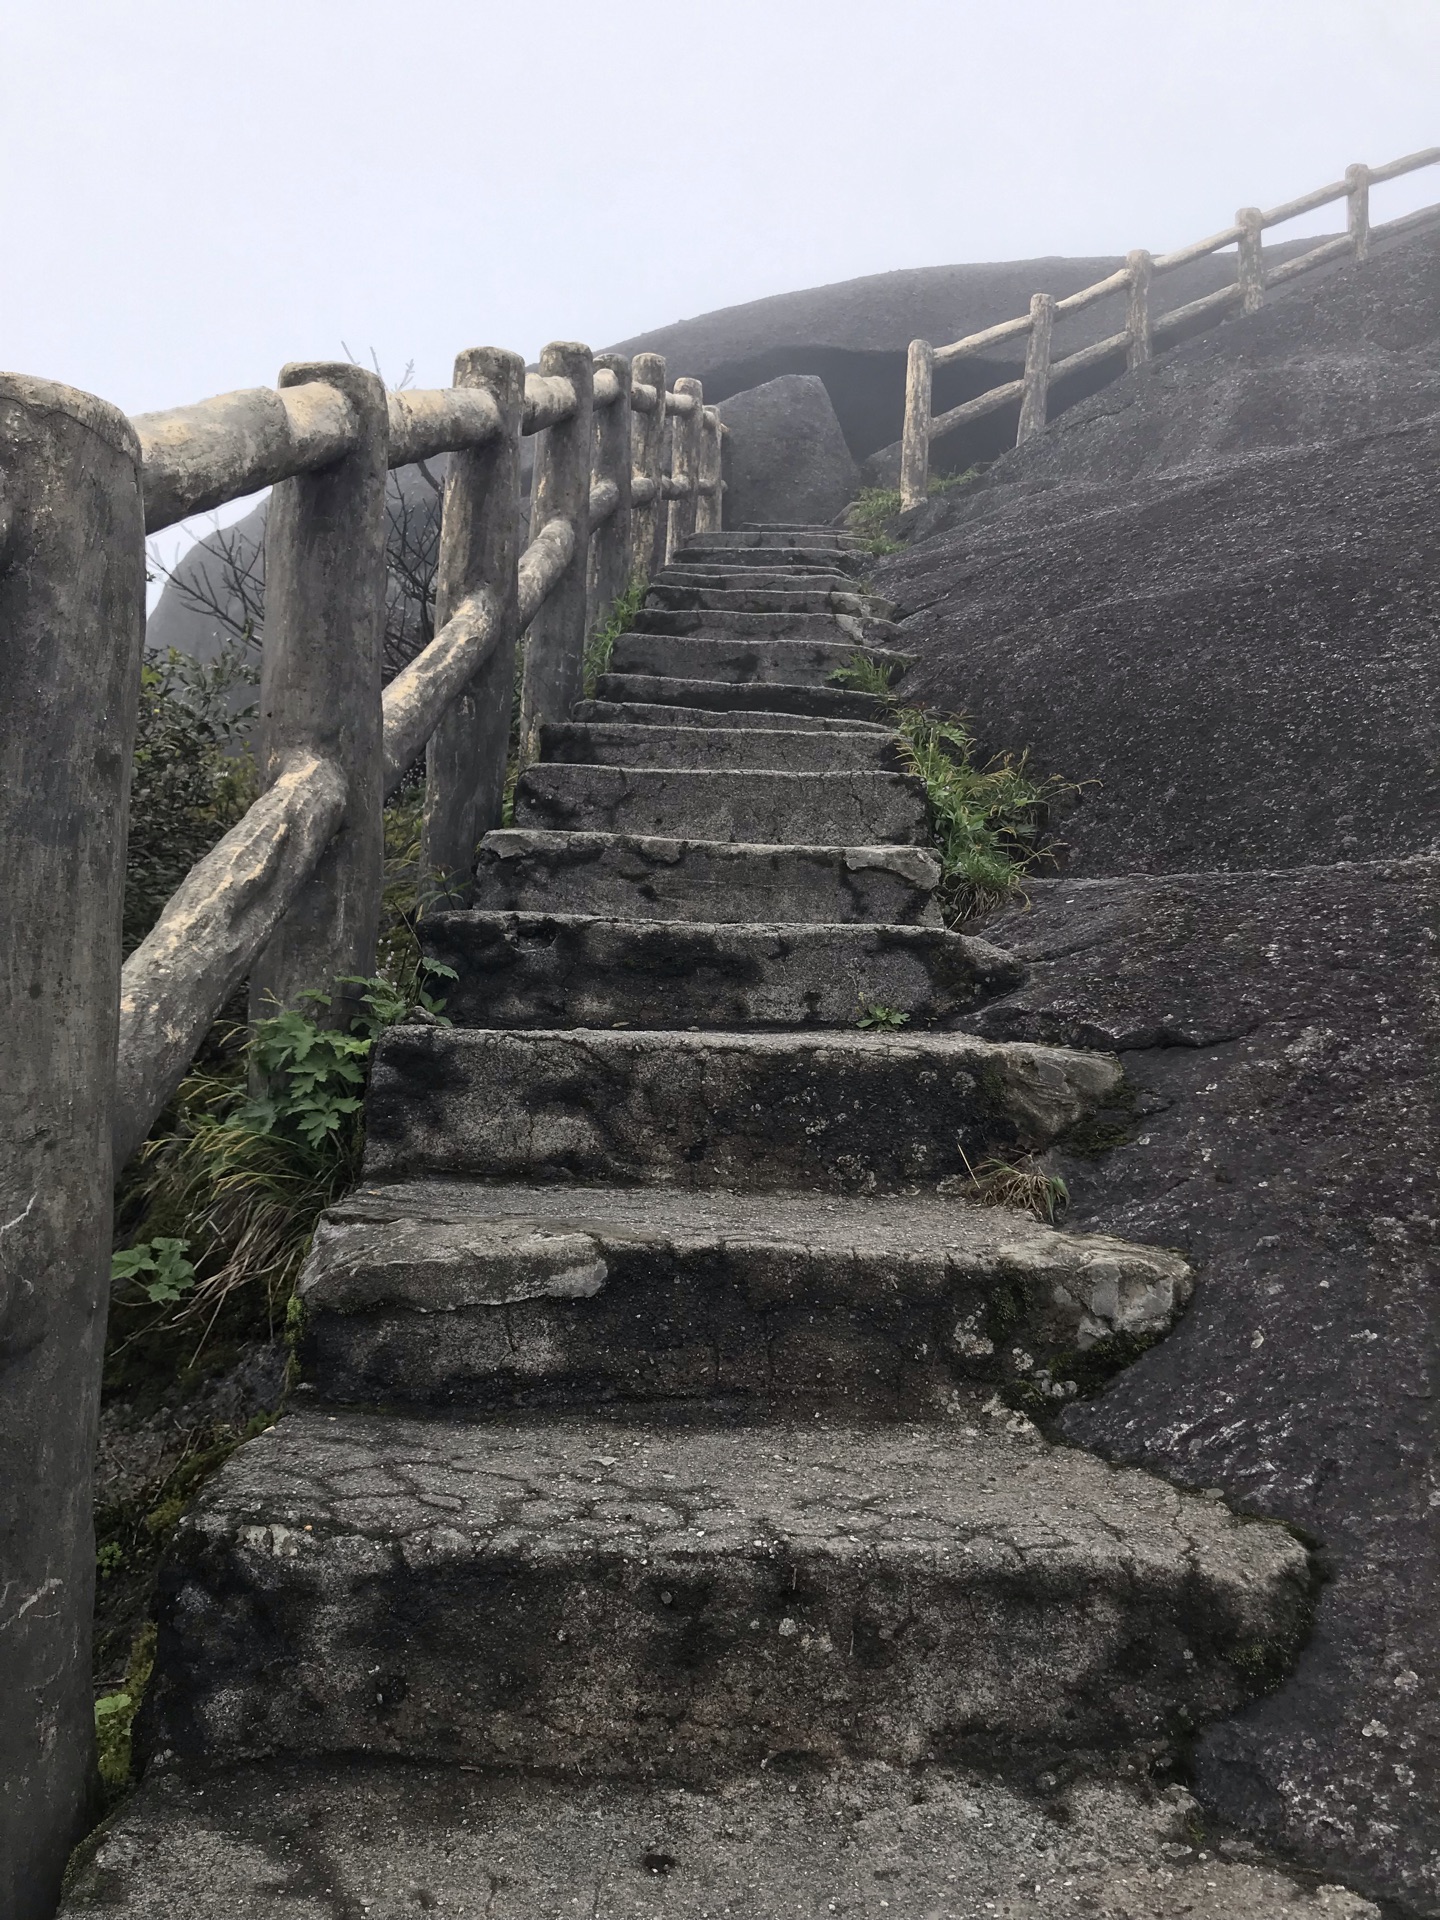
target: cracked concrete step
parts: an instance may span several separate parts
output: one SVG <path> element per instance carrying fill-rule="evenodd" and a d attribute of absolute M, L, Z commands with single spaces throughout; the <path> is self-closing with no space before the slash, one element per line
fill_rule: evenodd
<path fill-rule="evenodd" d="M 481 1408 L 643 1401 L 715 1402 L 808 1414 L 819 1408 L 883 1418 L 938 1418 L 999 1392 L 1037 1407 L 1059 1404 L 1105 1372 L 1103 1341 L 1163 1334 L 1191 1292 L 1190 1272 L 1178 1255 L 1110 1238 L 1062 1233 L 1021 1214 L 932 1197 L 888 1199 L 406 1182 L 358 1189 L 324 1216 L 301 1278 L 304 1378 L 329 1401 L 403 1401 Z"/>
<path fill-rule="evenodd" d="M 676 725 L 670 711 L 662 709 L 659 724 L 569 722 L 546 724 L 541 731 L 539 755 L 541 762 L 633 768 L 757 770 L 792 772 L 899 772 L 903 766 L 896 737 L 871 730 L 792 730 L 717 726 L 708 714 L 700 725 Z"/>
<path fill-rule="evenodd" d="M 894 611 L 891 603 L 871 594 L 856 591 L 853 581 L 841 589 L 812 587 L 799 580 L 782 586 L 750 587 L 713 587 L 659 580 L 649 585 L 643 610 L 699 610 L 770 614 L 808 613 L 825 616 L 836 614 L 888 620 Z"/>
<path fill-rule="evenodd" d="M 859 537 L 842 530 L 822 527 L 732 529 L 690 535 L 676 552 L 687 560 L 698 554 L 737 554 L 761 552 L 805 553 L 812 552 L 823 555 L 852 554 L 858 564 L 869 558 Z"/>
<path fill-rule="evenodd" d="M 624 702 L 596 699 L 577 702 L 571 713 L 575 722 L 624 726 L 724 730 L 799 732 L 834 734 L 862 734 L 871 739 L 883 736 L 887 742 L 894 740 L 894 727 L 879 721 L 855 718 L 827 718 L 811 714 L 734 710 L 718 712 L 713 709 L 642 702 Z"/>
<path fill-rule="evenodd" d="M 957 1767 L 905 1768 L 872 1763 L 823 1770 L 783 1758 L 700 1791 L 621 1780 L 561 1780 L 354 1757 L 307 1764 L 273 1760 L 214 1772 L 152 1766 L 139 1790 L 79 1851 L 60 1914 L 123 1920 L 318 1920 L 369 1914 L 380 1920 L 433 1911 L 446 1920 L 531 1920 L 579 1914 L 607 1920 L 718 1920 L 719 1916 L 895 1915 L 897 1920 L 1074 1920 L 1077 1913 L 1145 1920 L 1163 1912 L 1193 1920 L 1380 1920 L 1379 1908 L 1342 1887 L 1311 1885 L 1215 1841 L 1196 1854 L 1200 1806 L 1185 1790 L 1067 1768 L 1049 1789 L 1012 1788 Z"/>
<path fill-rule="evenodd" d="M 924 790 L 918 780 L 896 772 L 641 768 L 537 762 L 522 773 L 515 794 L 514 821 L 517 828 L 623 833 L 766 844 L 854 845 L 859 844 L 929 845 L 931 836 Z"/>
<path fill-rule="evenodd" d="M 1116 1056 L 1019 1043 L 988 1043 L 960 1034 L 706 1032 L 626 1030 L 484 1030 L 407 1026 L 389 1029 L 376 1044 L 367 1104 L 365 1178 L 390 1180 L 456 1175 L 506 1179 L 667 1183 L 679 1187 L 888 1192 L 958 1177 L 992 1152 L 1042 1148 L 1115 1097 L 1123 1076 Z"/>
<path fill-rule="evenodd" d="M 1036 1440 L 976 1430 L 805 1421 L 752 1427 L 550 1415 L 463 1422 L 317 1407 L 293 1413 L 229 1458 L 179 1525 L 164 1580 L 154 1698 L 155 1746 L 189 1760 L 348 1753 L 606 1775 L 708 1780 L 786 1753 L 815 1764 L 1029 1759 L 1155 1743 L 1241 1704 L 1268 1652 L 1293 1646 L 1305 1623 L 1311 1578 L 1305 1549 L 1279 1525 L 1238 1519 L 1219 1502 Z"/>
<path fill-rule="evenodd" d="M 758 684 L 831 689 L 833 675 L 852 666 L 858 654 L 887 673 L 893 685 L 913 663 L 912 656 L 859 642 L 828 628 L 829 637 L 735 634 L 702 628 L 686 636 L 633 630 L 617 637 L 606 676 L 615 675 L 649 675 L 714 683 Z"/>
<path fill-rule="evenodd" d="M 705 681 L 656 673 L 610 671 L 599 676 L 596 689 L 598 702 L 631 705 L 667 705 L 734 715 L 748 710 L 773 715 L 811 716 L 819 719 L 887 723 L 889 709 L 883 697 L 839 687 L 786 685 L 775 681 Z M 580 718 L 591 703 L 582 703 L 573 711 Z M 726 725 L 741 724 L 729 718 Z"/>
<path fill-rule="evenodd" d="M 774 589 L 787 591 L 793 589 L 834 591 L 854 595 L 857 591 L 855 576 L 831 566 L 787 566 L 783 568 L 719 565 L 708 567 L 698 562 L 689 566 L 673 562 L 651 577 L 650 587 L 720 589 L 747 591 Z"/>
<path fill-rule="evenodd" d="M 477 853 L 475 905 L 494 911 L 570 912 L 633 920 L 744 923 L 940 925 L 933 894 L 941 876 L 938 858 L 927 848 L 899 846 L 850 847 L 765 845 L 633 835 L 501 829 L 486 835 Z"/>
<path fill-rule="evenodd" d="M 498 1027 L 776 1028 L 853 1027 L 867 1006 L 890 1008 L 917 1027 L 954 1021 L 987 999 L 1021 985 L 1026 971 L 1012 956 L 976 937 L 916 926 L 738 925 L 622 920 L 585 915 L 453 910 L 430 913 L 420 925 L 423 950 L 459 976 L 444 985 L 445 1013 L 457 1026 Z"/>
<path fill-rule="evenodd" d="M 877 652 L 902 635 L 899 627 L 891 621 L 838 611 L 828 613 L 808 612 L 771 613 L 724 610 L 641 608 L 632 618 L 630 633 L 678 636 L 699 633 L 772 639 L 784 637 L 820 641 L 831 639 L 848 644 L 850 651 Z"/>
<path fill-rule="evenodd" d="M 854 583 L 867 578 L 873 562 L 868 552 L 823 547 L 811 548 L 682 550 L 654 577 L 664 579 L 673 569 L 683 572 L 716 569 L 738 574 L 784 573 L 796 577 L 825 573 L 839 573 Z"/>

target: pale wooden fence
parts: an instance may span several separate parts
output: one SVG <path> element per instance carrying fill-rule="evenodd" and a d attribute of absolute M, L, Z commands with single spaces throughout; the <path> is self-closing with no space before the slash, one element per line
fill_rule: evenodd
<path fill-rule="evenodd" d="M 372 971 L 380 905 L 383 802 L 422 752 L 426 755 L 423 862 L 444 875 L 467 875 L 481 835 L 500 822 L 518 641 L 526 634 L 520 714 L 522 758 L 534 757 L 540 725 L 563 717 L 579 693 L 585 640 L 636 572 L 646 576 L 677 540 L 721 524 L 720 425 L 697 380 L 681 379 L 667 392 L 663 359 L 649 353 L 630 360 L 565 342 L 546 347 L 532 375 L 515 354 L 485 348 L 460 355 L 452 389 L 387 394 L 374 374 L 345 363 L 286 367 L 278 385 L 138 419 L 147 533 L 270 484 L 259 755 L 265 791 L 241 822 L 193 869 L 123 970 L 116 1098 L 117 1162 L 141 1141 L 227 997 L 249 973 L 253 1008 L 294 1005 L 300 993 Z M 386 471 L 445 452 L 452 456 L 444 494 L 433 641 L 381 693 Z M 520 438 L 540 436 L 525 538 L 519 489 Z M 667 421 L 672 425 L 670 473 L 661 472 Z"/>
<path fill-rule="evenodd" d="M 1124 352 L 1129 370 L 1147 363 L 1159 349 L 1240 311 L 1250 314 L 1262 306 L 1266 291 L 1343 256 L 1365 260 L 1373 237 L 1394 235 L 1435 217 L 1440 203 L 1375 227 L 1369 222 L 1370 187 L 1440 163 L 1439 146 L 1375 168 L 1352 164 L 1343 179 L 1267 211 L 1251 207 L 1238 210 L 1234 225 L 1190 245 L 1156 257 L 1142 249 L 1132 251 L 1119 271 L 1064 298 L 1036 292 L 1027 313 L 937 348 L 922 339 L 910 342 L 900 469 L 901 508 L 915 507 L 927 497 L 931 446 L 940 437 L 1019 401 L 1017 444 L 1023 444 L 1045 427 L 1051 385 Z M 1023 337 L 1027 342 L 1025 372 L 935 416 L 931 406 L 934 369 Z M 1233 246 L 1237 251 L 1236 282 L 1161 315 L 1153 313 L 1154 282 L 1182 267 Z M 1342 200 L 1347 203 L 1347 232 L 1269 268 L 1264 262 L 1263 233 L 1273 227 Z M 1052 355 L 1055 326 L 1107 298 L 1127 295 L 1126 322 L 1121 330 L 1061 358 Z"/>

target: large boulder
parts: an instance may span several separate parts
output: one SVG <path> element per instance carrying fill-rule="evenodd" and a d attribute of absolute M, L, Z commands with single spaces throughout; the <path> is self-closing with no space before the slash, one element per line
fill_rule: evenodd
<path fill-rule="evenodd" d="M 756 522 L 826 523 L 853 498 L 860 485 L 860 472 L 850 453 L 823 381 L 814 375 L 786 375 L 722 401 L 717 411 L 728 432 L 725 444 L 725 524 L 735 526 Z"/>

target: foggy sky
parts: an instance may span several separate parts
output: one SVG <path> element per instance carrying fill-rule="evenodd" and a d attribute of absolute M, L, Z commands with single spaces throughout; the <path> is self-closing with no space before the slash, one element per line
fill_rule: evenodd
<path fill-rule="evenodd" d="M 900 266 L 1176 245 L 1227 224 L 1239 203 L 1272 204 L 1340 175 L 1349 160 L 1381 161 L 1440 140 L 1440 4 L 1435 0 L 922 0 L 664 0 L 524 6 L 509 0 L 204 0 L 12 0 L 0 29 L 0 365 L 95 390 L 132 413 L 272 381 L 285 360 L 375 355 L 392 382 L 412 359 L 420 385 L 445 383 L 457 348 L 498 343 L 532 356 L 548 337 L 605 342 L 736 301 Z M 1440 196 L 1440 173 L 1376 192 L 1376 218 Z"/>

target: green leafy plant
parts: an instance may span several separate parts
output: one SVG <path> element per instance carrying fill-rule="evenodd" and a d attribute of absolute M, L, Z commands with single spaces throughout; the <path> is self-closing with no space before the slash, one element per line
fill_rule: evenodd
<path fill-rule="evenodd" d="M 112 1805 L 130 1784 L 132 1765 L 132 1731 L 134 1719 L 151 1676 L 155 1656 L 156 1628 L 154 1622 L 146 1622 L 134 1638 L 122 1688 L 98 1697 L 94 1707 L 98 1771 L 107 1804 Z"/>
<path fill-rule="evenodd" d="M 188 1257 L 188 1241 L 176 1237 L 158 1236 L 150 1240 L 137 1243 L 112 1255 L 111 1286 L 134 1280 L 147 1299 L 154 1304 L 167 1304 L 181 1299 L 195 1287 L 195 1270 Z"/>
<path fill-rule="evenodd" d="M 583 657 L 582 680 L 584 698 L 593 698 L 599 679 L 609 668 L 616 640 L 629 629 L 645 598 L 647 583 L 643 575 L 637 572 L 631 578 L 623 592 L 615 599 L 605 619 L 588 641 Z"/>
<path fill-rule="evenodd" d="M 891 669 L 858 649 L 846 662 L 832 671 L 828 677 L 830 683 L 850 691 L 855 691 L 888 699 L 892 696 Z"/>
<path fill-rule="evenodd" d="M 972 465 L 963 471 L 944 475 L 933 475 L 928 479 L 927 491 L 930 497 L 941 496 L 967 488 L 972 485 L 982 475 L 983 467 L 976 465 Z"/>
<path fill-rule="evenodd" d="M 911 1014 L 880 1003 L 862 1004 L 856 1020 L 857 1027 L 868 1030 L 898 1030 L 910 1023 Z"/>

